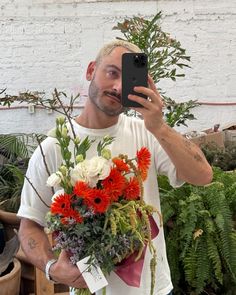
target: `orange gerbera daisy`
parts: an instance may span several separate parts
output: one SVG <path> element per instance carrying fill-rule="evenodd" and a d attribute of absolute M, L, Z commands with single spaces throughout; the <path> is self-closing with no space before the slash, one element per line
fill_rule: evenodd
<path fill-rule="evenodd" d="M 73 192 L 77 197 L 80 197 L 84 199 L 88 198 L 89 187 L 88 186 L 85 182 L 81 181 L 77 181 L 74 187 Z"/>
<path fill-rule="evenodd" d="M 147 177 L 147 172 L 150 165 L 151 159 L 151 155 L 149 151 L 146 147 L 142 147 L 136 154 L 137 158 L 138 169 L 140 170 L 142 180 L 144 181 Z"/>
<path fill-rule="evenodd" d="M 71 209 L 72 196 L 68 194 L 64 193 L 65 194 L 60 194 L 57 196 L 56 196 L 51 205 L 51 207 L 50 209 L 52 214 L 59 214 L 63 215 Z"/>
<path fill-rule="evenodd" d="M 112 201 L 117 201 L 119 196 L 121 196 L 125 185 L 126 180 L 124 176 L 115 168 L 112 168 L 110 172 L 109 176 L 102 181 L 102 185 L 104 188 L 108 193 Z"/>
<path fill-rule="evenodd" d="M 71 209 L 67 211 L 61 219 L 61 222 L 66 225 L 68 224 L 77 223 L 81 223 L 83 222 L 83 218 L 80 214 L 80 213 L 73 209 Z"/>
<path fill-rule="evenodd" d="M 127 184 L 126 188 L 124 190 L 124 195 L 125 199 L 130 200 L 135 200 L 139 199 L 141 192 L 140 185 L 138 179 L 134 177 L 133 177 L 131 178 L 130 178 L 128 183 Z"/>
<path fill-rule="evenodd" d="M 125 172 L 129 172 L 130 168 L 128 164 L 124 162 L 124 160 L 118 157 L 116 157 L 112 159 L 113 163 L 115 164 L 117 169 L 122 172 L 124 171 Z"/>
<path fill-rule="evenodd" d="M 108 194 L 104 191 L 97 189 L 91 189 L 89 193 L 89 198 L 85 200 L 85 203 L 94 210 L 95 213 L 104 213 L 107 209 L 110 204 L 110 198 Z"/>

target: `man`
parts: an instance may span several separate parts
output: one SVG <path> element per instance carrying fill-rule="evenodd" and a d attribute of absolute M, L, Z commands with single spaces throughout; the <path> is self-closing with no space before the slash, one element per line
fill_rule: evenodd
<path fill-rule="evenodd" d="M 151 77 L 148 78 L 149 88 L 141 87 L 135 87 L 134 91 L 149 96 L 148 100 L 139 96 L 129 95 L 129 99 L 140 103 L 144 108 L 132 108 L 142 115 L 143 120 L 122 115 L 123 109 L 120 99 L 122 86 L 121 81 L 121 62 L 122 54 L 128 52 L 140 52 L 139 48 L 130 43 L 116 40 L 104 46 L 99 53 L 95 61 L 90 62 L 87 68 L 86 77 L 90 82 L 88 94 L 88 99 L 82 112 L 73 122 L 75 131 L 81 139 L 88 136 L 99 141 L 104 135 L 115 136 L 115 141 L 111 144 L 110 148 L 113 155 L 125 153 L 132 159 L 138 149 L 145 146 L 149 149 L 152 155 L 150 168 L 148 177 L 144 185 L 144 198 L 146 202 L 155 206 L 160 210 L 160 203 L 158 191 L 157 174 L 166 174 L 172 186 L 179 186 L 185 181 L 195 185 L 203 185 L 209 183 L 212 178 L 212 170 L 199 148 L 194 144 L 183 137 L 173 129 L 168 126 L 163 119 L 162 112 L 163 103 Z M 46 186 L 47 175 L 41 151 L 37 149 L 30 161 L 27 176 L 33 184 L 34 188 L 26 180 L 22 193 L 22 200 L 18 215 L 22 218 L 19 233 L 22 248 L 32 263 L 44 271 L 46 267 L 52 280 L 78 288 L 82 288 L 86 286 L 77 267 L 71 264 L 67 255 L 63 250 L 58 259 L 51 264 L 47 262 L 55 258 L 52 251 L 43 227 L 45 225 L 44 216 L 49 209 L 46 205 L 50 205 L 52 193 Z M 166 253 L 163 228 L 160 228 L 159 234 L 153 241 L 158 253 L 155 293 L 157 295 L 167 295 L 172 291 L 172 286 Z M 108 278 L 107 295 L 117 295 L 121 293 L 128 295 L 145 295 L 150 293 L 150 282 L 149 259 L 147 252 L 145 259 L 140 289 L 126 285 L 114 272 Z M 42 147 L 50 172 L 55 172 L 61 163 L 58 148 L 54 139 L 47 138 Z M 96 144 L 88 152 L 88 158 L 95 153 Z M 42 203 L 36 193 L 35 188 L 44 199 Z"/>

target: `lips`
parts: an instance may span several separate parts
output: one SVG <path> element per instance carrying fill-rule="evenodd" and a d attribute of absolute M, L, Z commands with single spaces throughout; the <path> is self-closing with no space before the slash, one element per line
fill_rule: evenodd
<path fill-rule="evenodd" d="M 107 96 L 112 99 L 120 103 L 121 100 L 119 95 L 111 93 L 105 93 L 106 95 Z"/>

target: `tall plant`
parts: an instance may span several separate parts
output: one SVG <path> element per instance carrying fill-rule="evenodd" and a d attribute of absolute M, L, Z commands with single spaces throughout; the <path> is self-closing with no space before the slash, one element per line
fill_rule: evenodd
<path fill-rule="evenodd" d="M 186 50 L 182 48 L 181 43 L 173 38 L 172 39 L 168 33 L 163 32 L 159 24 L 158 23 L 163 15 L 159 11 L 151 20 L 136 16 L 126 19 L 122 22 L 117 24 L 113 29 L 121 31 L 125 38 L 123 39 L 135 44 L 144 52 L 148 55 L 149 63 L 149 72 L 156 84 L 162 79 L 169 78 L 174 81 L 179 77 L 185 77 L 184 73 L 179 72 L 179 70 L 184 68 L 189 67 L 190 56 L 186 55 Z M 167 96 L 160 90 L 166 106 L 165 111 L 166 122 L 171 126 L 186 125 L 185 121 L 195 119 L 191 113 L 191 109 L 198 105 L 196 101 L 192 100 L 182 103 L 176 103 L 174 100 Z"/>

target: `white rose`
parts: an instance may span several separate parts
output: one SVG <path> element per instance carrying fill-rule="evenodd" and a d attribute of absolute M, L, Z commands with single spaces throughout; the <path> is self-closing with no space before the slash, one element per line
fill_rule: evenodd
<path fill-rule="evenodd" d="M 87 182 L 87 174 L 88 176 L 87 167 L 87 160 L 84 160 L 76 165 L 70 172 L 71 180 L 72 185 L 74 186 L 77 181 L 81 180 Z"/>
<path fill-rule="evenodd" d="M 94 157 L 89 160 L 89 167 L 88 169 L 89 177 L 98 177 L 99 180 L 101 180 L 105 178 L 109 175 L 111 167 L 110 161 L 109 161 L 103 157 L 99 156 L 95 157 Z"/>
<path fill-rule="evenodd" d="M 62 173 L 61 172 L 57 172 L 52 174 L 48 177 L 46 185 L 49 186 L 53 187 L 60 184 L 62 176 Z"/>
<path fill-rule="evenodd" d="M 74 169 L 71 170 L 71 175 L 72 185 L 74 185 L 78 180 L 82 180 L 88 183 L 90 187 L 95 187 L 99 179 L 100 180 L 105 179 L 110 173 L 111 167 L 111 163 L 110 161 L 105 159 L 106 158 L 96 156 L 88 160 L 87 159 L 77 164 Z"/>

